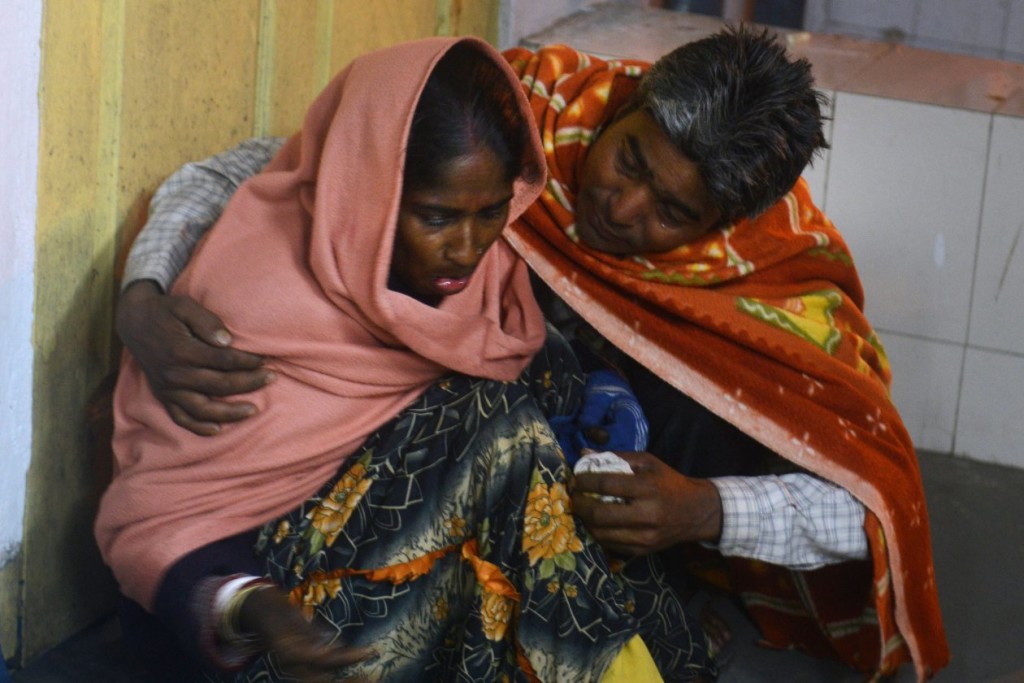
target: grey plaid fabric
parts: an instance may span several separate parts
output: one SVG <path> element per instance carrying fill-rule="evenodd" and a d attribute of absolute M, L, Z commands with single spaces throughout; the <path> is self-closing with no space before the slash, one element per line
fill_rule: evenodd
<path fill-rule="evenodd" d="M 868 543 L 864 530 L 865 508 L 847 490 L 809 474 L 795 473 L 780 476 L 728 477 L 710 479 L 721 495 L 723 510 L 723 527 L 718 549 L 725 555 L 751 558 L 800 570 L 808 570 L 846 560 L 868 558 Z"/>
<path fill-rule="evenodd" d="M 136 239 L 130 251 L 122 283 L 122 290 L 133 282 L 144 279 L 155 280 L 166 293 L 186 265 L 193 249 L 206 230 L 216 222 L 231 195 L 245 179 L 259 172 L 283 145 L 285 138 L 259 138 L 246 141 L 228 151 L 201 161 L 187 164 L 167 179 L 156 192 L 150 204 L 148 221 Z"/>

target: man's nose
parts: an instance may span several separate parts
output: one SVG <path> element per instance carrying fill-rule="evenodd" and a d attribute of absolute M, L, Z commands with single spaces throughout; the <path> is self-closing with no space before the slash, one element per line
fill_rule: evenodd
<path fill-rule="evenodd" d="M 615 224 L 628 227 L 641 224 L 647 212 L 649 200 L 649 192 L 644 183 L 628 183 L 622 187 L 612 198 L 609 204 L 609 220 Z"/>

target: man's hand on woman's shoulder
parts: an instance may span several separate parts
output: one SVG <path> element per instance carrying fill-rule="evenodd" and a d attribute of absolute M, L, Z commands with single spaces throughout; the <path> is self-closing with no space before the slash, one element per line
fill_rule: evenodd
<path fill-rule="evenodd" d="M 221 398 L 259 389 L 273 379 L 273 373 L 263 367 L 263 357 L 230 348 L 231 336 L 219 318 L 189 297 L 166 295 L 152 280 L 141 280 L 131 284 L 121 295 L 116 314 L 116 327 L 119 336 L 146 376 L 154 394 L 165 406 L 175 423 L 197 434 L 209 436 L 219 433 L 222 423 L 244 420 L 256 412 L 256 407 L 250 402 L 228 402 Z"/>

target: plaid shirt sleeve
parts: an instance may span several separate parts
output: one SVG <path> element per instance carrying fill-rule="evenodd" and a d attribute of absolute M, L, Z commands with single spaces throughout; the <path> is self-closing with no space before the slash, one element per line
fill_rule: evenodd
<path fill-rule="evenodd" d="M 864 531 L 865 507 L 843 488 L 807 473 L 793 473 L 779 476 L 733 477 L 714 478 L 710 480 L 720 492 L 723 508 L 723 528 L 717 548 L 724 555 L 751 558 L 799 570 L 808 570 L 852 559 L 868 558 L 868 542 Z"/>
<path fill-rule="evenodd" d="M 233 193 L 244 180 L 262 170 L 282 146 L 285 138 L 256 138 L 244 142 L 230 150 L 201 161 L 187 164 L 167 179 L 156 192 L 150 204 L 148 220 L 130 250 L 122 283 L 122 290 L 133 282 L 144 279 L 155 280 L 166 293 L 186 265 L 193 249 L 207 229 L 215 223 Z"/>

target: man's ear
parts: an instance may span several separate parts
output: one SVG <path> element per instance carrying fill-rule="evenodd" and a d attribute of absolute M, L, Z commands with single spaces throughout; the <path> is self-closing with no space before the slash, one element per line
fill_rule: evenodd
<path fill-rule="evenodd" d="M 708 230 L 709 233 L 720 229 L 726 226 L 731 223 L 741 219 L 743 217 L 738 217 L 732 220 L 728 220 L 721 216 L 717 221 L 710 226 Z"/>

